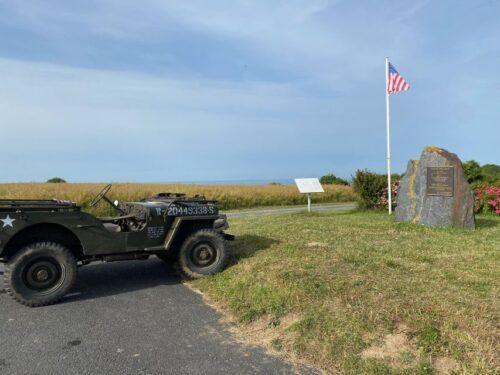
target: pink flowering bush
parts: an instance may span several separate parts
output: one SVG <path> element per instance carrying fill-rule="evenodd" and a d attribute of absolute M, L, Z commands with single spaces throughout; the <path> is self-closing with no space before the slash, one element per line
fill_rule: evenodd
<path fill-rule="evenodd" d="M 392 194 L 391 193 L 392 208 L 394 209 L 396 206 L 396 200 L 400 183 L 400 181 L 398 180 L 391 184 L 391 188 Z M 381 206 L 385 208 L 388 208 L 388 191 L 387 187 L 385 188 L 384 188 L 382 193 L 380 197 L 379 198 L 379 206 Z"/>
<path fill-rule="evenodd" d="M 500 216 L 500 188 L 495 186 L 490 186 L 487 184 L 483 184 L 476 187 L 475 192 L 475 206 L 474 208 L 476 213 L 492 213 Z"/>

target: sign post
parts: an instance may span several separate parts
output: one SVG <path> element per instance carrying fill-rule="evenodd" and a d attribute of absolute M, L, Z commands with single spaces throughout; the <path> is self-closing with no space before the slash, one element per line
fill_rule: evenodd
<path fill-rule="evenodd" d="M 325 193 L 318 179 L 316 178 L 296 178 L 295 182 L 300 193 L 307 194 L 308 208 L 308 212 L 311 212 L 311 193 Z"/>

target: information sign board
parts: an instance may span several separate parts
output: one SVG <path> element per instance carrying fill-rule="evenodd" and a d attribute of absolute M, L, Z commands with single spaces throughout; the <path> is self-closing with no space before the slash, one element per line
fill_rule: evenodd
<path fill-rule="evenodd" d="M 295 182 L 300 193 L 307 194 L 308 204 L 308 212 L 311 212 L 311 202 L 310 193 L 324 193 L 324 191 L 318 179 L 319 178 L 296 178 Z"/>
<path fill-rule="evenodd" d="M 324 190 L 321 185 L 318 178 L 298 178 L 294 180 L 296 184 L 300 193 L 310 194 L 311 193 L 324 193 Z"/>

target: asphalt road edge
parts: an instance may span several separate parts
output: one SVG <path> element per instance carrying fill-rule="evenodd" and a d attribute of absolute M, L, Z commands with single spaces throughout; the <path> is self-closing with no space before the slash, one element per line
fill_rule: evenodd
<path fill-rule="evenodd" d="M 201 296 L 203 302 L 221 316 L 220 321 L 224 326 L 228 327 L 228 330 L 232 337 L 240 344 L 249 347 L 259 348 L 265 351 L 265 353 L 287 363 L 293 367 L 295 373 L 299 375 L 305 371 L 311 372 L 311 371 L 321 375 L 340 375 L 340 373 L 332 373 L 330 369 L 328 372 L 323 369 L 319 368 L 305 360 L 296 356 L 293 352 L 280 352 L 275 350 L 267 343 L 263 340 L 252 339 L 253 336 L 248 336 L 248 331 L 243 328 L 242 324 L 237 321 L 227 308 L 211 299 L 209 295 L 204 293 L 200 290 L 192 285 L 187 279 L 182 284 L 193 292 Z"/>

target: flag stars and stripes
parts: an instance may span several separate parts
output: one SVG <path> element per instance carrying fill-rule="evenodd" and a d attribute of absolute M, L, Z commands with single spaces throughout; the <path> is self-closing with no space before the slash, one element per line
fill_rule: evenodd
<path fill-rule="evenodd" d="M 389 94 L 398 92 L 399 91 L 408 91 L 410 88 L 409 84 L 405 81 L 405 80 L 397 71 L 394 66 L 390 63 L 389 62 L 388 69 L 388 85 L 387 90 Z"/>

